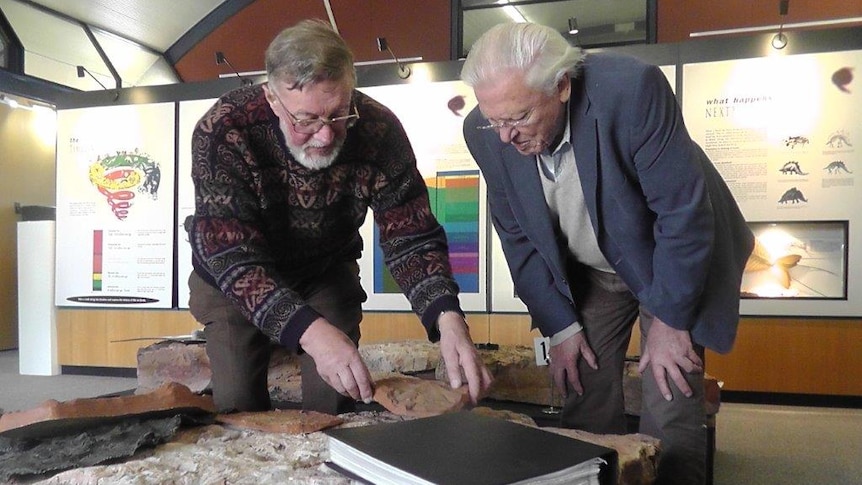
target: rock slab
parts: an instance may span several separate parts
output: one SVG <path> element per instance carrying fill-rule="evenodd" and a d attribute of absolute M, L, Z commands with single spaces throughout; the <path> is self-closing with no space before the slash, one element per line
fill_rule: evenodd
<path fill-rule="evenodd" d="M 329 459 L 328 440 L 323 432 L 304 434 L 269 433 L 246 429 L 237 429 L 216 425 L 181 430 L 172 441 L 122 463 L 89 467 L 66 471 L 39 483 L 55 485 L 73 483 L 107 483 L 144 485 L 170 483 L 178 485 L 206 483 L 224 483 L 258 485 L 264 483 L 284 483 L 346 485 L 356 483 L 330 469 L 324 463 Z M 659 451 L 653 439 L 637 435 L 610 437 L 585 433 L 572 436 L 616 449 L 620 457 L 620 485 L 650 485 L 654 480 L 647 471 L 639 476 L 622 468 L 633 456 L 645 461 L 644 467 L 648 468 L 657 458 Z M 342 428 L 413 419 L 386 412 L 360 412 L 340 415 L 344 420 Z M 541 429 L 568 435 L 573 430 Z M 524 423 L 522 417 L 517 422 Z"/>
<path fill-rule="evenodd" d="M 201 392 L 209 388 L 212 374 L 204 343 L 184 343 L 172 341 L 164 341 L 142 348 L 137 353 L 137 393 L 150 392 L 169 382 L 181 383 L 194 392 Z M 438 346 L 428 341 L 410 340 L 401 342 L 360 345 L 359 352 L 372 375 L 386 375 L 394 373 L 410 374 L 435 371 L 441 359 Z M 271 399 L 275 402 L 302 402 L 300 363 L 298 358 L 280 346 L 273 346 L 268 372 L 268 383 Z"/>
<path fill-rule="evenodd" d="M 203 396 L 193 393 L 184 385 L 170 382 L 149 393 L 137 395 L 102 398 L 84 398 L 61 402 L 49 400 L 34 408 L 3 414 L 0 418 L 0 436 L 12 438 L 35 438 L 64 434 L 96 424 L 103 424 L 113 418 L 119 419 L 134 416 L 154 417 L 159 415 L 215 413 L 215 407 L 211 396 Z"/>
<path fill-rule="evenodd" d="M 561 406 L 562 400 L 555 390 L 549 375 L 547 366 L 536 366 L 533 348 L 525 346 L 501 346 L 495 350 L 479 350 L 485 364 L 494 377 L 494 382 L 487 397 L 496 400 L 550 406 Z M 638 364 L 637 360 L 628 360 L 624 369 L 623 384 L 626 414 L 639 417 L 641 411 L 642 395 L 640 374 L 637 370 Z M 720 404 L 720 384 L 714 377 L 707 375 L 704 382 L 705 392 L 705 411 L 707 415 L 713 415 L 718 412 Z M 446 380 L 446 371 L 445 366 L 442 361 L 435 374 L 438 380 Z"/>

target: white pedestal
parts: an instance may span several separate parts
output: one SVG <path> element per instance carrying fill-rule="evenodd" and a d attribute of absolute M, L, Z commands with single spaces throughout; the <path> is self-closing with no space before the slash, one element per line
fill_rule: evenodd
<path fill-rule="evenodd" d="M 60 375 L 57 346 L 56 309 L 54 300 L 55 286 L 55 221 L 23 221 L 17 223 L 18 277 L 19 374 L 24 375 Z"/>

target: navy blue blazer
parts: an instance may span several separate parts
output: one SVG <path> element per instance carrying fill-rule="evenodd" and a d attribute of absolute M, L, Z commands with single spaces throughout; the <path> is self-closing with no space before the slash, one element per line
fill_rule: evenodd
<path fill-rule="evenodd" d="M 731 349 L 739 319 L 739 302 L 742 271 L 753 247 L 753 236 L 731 194 L 709 158 L 687 133 L 678 104 L 661 70 L 624 55 L 589 54 L 577 78 L 573 80 L 570 104 L 571 138 L 586 204 L 601 252 L 645 308 L 673 328 L 689 330 L 694 342 L 722 353 Z M 542 189 L 535 156 L 521 156 L 511 145 L 502 143 L 496 131 L 475 129 L 487 122 L 475 108 L 464 121 L 464 137 L 487 182 L 491 218 L 501 241 L 518 295 L 528 307 L 534 325 L 545 335 L 553 335 L 578 319 L 577 302 L 573 301 L 565 268 Z"/>

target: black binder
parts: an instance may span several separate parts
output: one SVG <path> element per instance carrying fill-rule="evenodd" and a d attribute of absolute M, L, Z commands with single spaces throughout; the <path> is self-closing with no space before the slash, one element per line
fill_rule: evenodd
<path fill-rule="evenodd" d="M 471 412 L 464 411 L 426 418 L 360 427 L 324 430 L 329 439 L 330 459 L 336 469 L 375 484 L 393 483 L 406 484 L 498 485 L 519 483 L 612 484 L 616 482 L 617 455 L 615 450 L 543 430 Z"/>

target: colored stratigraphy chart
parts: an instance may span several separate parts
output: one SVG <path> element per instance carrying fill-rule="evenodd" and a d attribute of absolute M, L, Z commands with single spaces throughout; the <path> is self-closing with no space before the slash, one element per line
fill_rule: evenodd
<path fill-rule="evenodd" d="M 446 232 L 449 246 L 449 257 L 454 277 L 463 293 L 479 293 L 479 261 L 480 233 L 479 210 L 480 194 L 479 190 L 480 176 L 478 171 L 469 170 L 465 171 L 439 172 L 437 177 L 426 179 L 432 211 Z M 400 293 L 400 289 L 384 263 L 384 258 L 379 243 L 379 231 L 375 226 L 374 233 L 374 285 L 375 293 Z"/>

